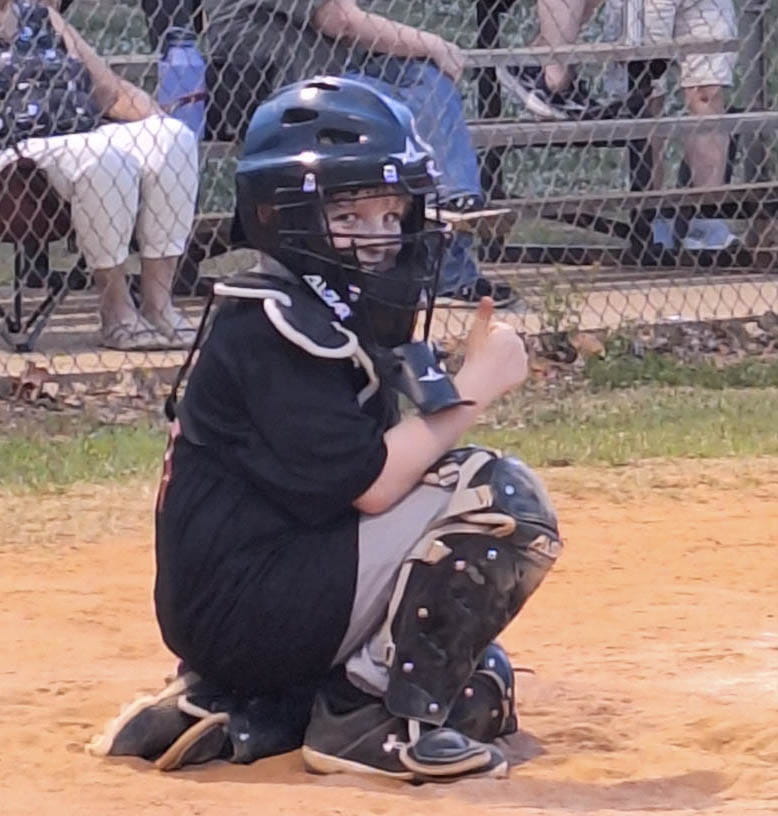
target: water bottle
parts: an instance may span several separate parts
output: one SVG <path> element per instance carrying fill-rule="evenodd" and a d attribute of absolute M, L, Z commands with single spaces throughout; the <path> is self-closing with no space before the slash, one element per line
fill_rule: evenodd
<path fill-rule="evenodd" d="M 199 50 L 195 33 L 185 28 L 173 27 L 166 32 L 159 67 L 159 78 L 157 98 L 161 106 L 174 117 L 185 123 L 196 135 L 199 141 L 203 138 L 205 127 L 206 71 L 205 61 Z"/>

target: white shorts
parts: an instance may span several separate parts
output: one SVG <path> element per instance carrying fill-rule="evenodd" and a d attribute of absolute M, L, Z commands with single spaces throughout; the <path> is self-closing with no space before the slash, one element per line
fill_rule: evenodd
<path fill-rule="evenodd" d="M 130 241 L 134 233 L 142 257 L 158 258 L 182 255 L 193 223 L 199 176 L 197 142 L 193 132 L 175 118 L 153 116 L 137 122 L 108 124 L 86 133 L 28 139 L 18 144 L 19 154 L 34 161 L 60 196 L 70 204 L 71 219 L 79 247 L 90 269 L 112 268 L 121 264 L 128 257 Z M 0 151 L 0 167 L 17 160 L 18 154 L 11 148 Z"/>
<path fill-rule="evenodd" d="M 707 40 L 731 39 L 737 37 L 738 29 L 732 0 L 644 0 L 644 44 L 662 44 L 681 37 L 690 37 Z M 682 58 L 680 64 L 681 86 L 685 88 L 704 86 L 732 86 L 736 53 L 721 53 L 705 55 L 689 55 Z"/>

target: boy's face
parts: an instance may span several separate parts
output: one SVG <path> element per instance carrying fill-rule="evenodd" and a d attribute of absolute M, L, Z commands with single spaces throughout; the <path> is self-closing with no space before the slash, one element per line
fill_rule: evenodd
<path fill-rule="evenodd" d="M 348 251 L 354 246 L 359 264 L 373 271 L 391 268 L 401 248 L 401 241 L 391 241 L 401 235 L 401 223 L 406 214 L 411 201 L 410 196 L 397 194 L 390 188 L 362 189 L 353 193 L 336 193 L 325 205 L 325 214 L 332 234 L 333 248 L 339 251 Z"/>

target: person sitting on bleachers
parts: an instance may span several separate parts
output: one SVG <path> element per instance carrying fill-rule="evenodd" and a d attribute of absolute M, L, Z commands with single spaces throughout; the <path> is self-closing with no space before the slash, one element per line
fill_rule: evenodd
<path fill-rule="evenodd" d="M 681 38 L 693 37 L 703 41 L 734 39 L 739 35 L 733 0 L 645 0 L 642 19 L 645 45 L 660 45 Z M 525 107 L 539 119 L 566 120 L 609 118 L 609 110 L 613 108 L 592 98 L 589 88 L 568 65 L 550 62 L 541 68 L 529 66 L 519 72 L 515 89 Z M 724 114 L 726 109 L 725 88 L 732 86 L 736 55 L 732 53 L 688 54 L 680 60 L 680 81 L 687 109 L 694 116 Z M 532 44 L 558 48 L 575 44 L 581 29 L 601 4 L 603 0 L 538 0 L 539 35 Z M 715 130 L 702 129 L 689 135 L 684 144 L 684 153 L 693 187 L 719 186 L 725 182 L 728 145 L 727 134 Z M 694 218 L 682 243 L 686 249 L 725 249 L 737 241 L 724 220 L 718 219 Z M 662 115 L 666 95 L 666 72 L 658 71 L 648 105 L 652 115 Z M 657 189 L 662 185 L 664 144 L 658 139 L 653 141 L 654 160 L 652 188 Z M 655 242 L 668 246 L 672 244 L 671 225 L 660 218 L 654 225 Z"/>
<path fill-rule="evenodd" d="M 455 85 L 463 71 L 463 55 L 459 47 L 437 35 L 362 9 L 355 0 L 203 0 L 207 24 L 211 81 L 210 130 L 224 138 L 241 138 L 257 103 L 280 86 L 319 74 L 346 75 L 410 107 L 421 139 L 432 147 L 440 174 L 441 203 L 444 209 L 466 211 L 482 210 L 485 202 L 477 157 L 464 118 L 461 95 Z M 475 308 L 482 297 L 489 294 L 499 308 L 516 300 L 510 287 L 481 277 L 472 254 L 472 236 L 457 233 L 443 260 L 437 302 L 441 305 Z"/>
<path fill-rule="evenodd" d="M 0 169 L 25 158 L 34 161 L 59 196 L 69 204 L 77 244 L 91 272 L 100 295 L 100 341 L 104 347 L 125 350 L 184 347 L 193 337 L 193 330 L 172 303 L 171 291 L 178 260 L 184 251 L 192 225 L 198 182 L 197 142 L 193 133 L 180 122 L 166 116 L 147 93 L 118 77 L 52 6 L 36 0 L 0 0 L 0 124 Z M 125 265 L 133 235 L 141 255 L 140 310 L 136 309 L 127 281 Z"/>

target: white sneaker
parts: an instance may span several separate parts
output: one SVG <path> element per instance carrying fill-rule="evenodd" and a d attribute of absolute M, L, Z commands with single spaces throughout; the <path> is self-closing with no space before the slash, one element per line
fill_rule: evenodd
<path fill-rule="evenodd" d="M 674 245 L 675 218 L 667 218 L 660 215 L 655 218 L 652 223 L 653 243 L 661 246 L 666 249 L 672 249 Z"/>
<path fill-rule="evenodd" d="M 712 219 L 694 218 L 690 223 L 688 233 L 681 243 L 684 249 L 693 251 L 708 250 L 721 250 L 729 248 L 738 241 L 737 237 L 730 229 L 726 222 L 720 219 Z"/>

